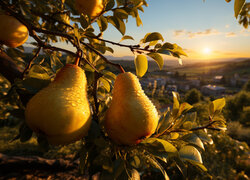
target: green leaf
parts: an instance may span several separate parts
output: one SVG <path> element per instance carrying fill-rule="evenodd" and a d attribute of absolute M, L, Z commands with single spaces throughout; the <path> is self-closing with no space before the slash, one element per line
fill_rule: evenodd
<path fill-rule="evenodd" d="M 148 68 L 148 61 L 145 55 L 141 54 L 139 55 L 137 55 L 134 60 L 134 62 L 136 69 L 136 75 L 139 77 L 141 77 L 147 72 Z"/>
<path fill-rule="evenodd" d="M 182 113 L 187 111 L 191 109 L 192 107 L 193 109 L 193 106 L 185 102 L 181 104 L 179 110 L 178 115 L 181 115 Z"/>
<path fill-rule="evenodd" d="M 115 1 L 113 0 L 108 0 L 108 4 L 107 2 L 105 9 L 107 11 L 113 8 L 115 4 Z"/>
<path fill-rule="evenodd" d="M 126 35 L 122 37 L 120 41 L 121 42 L 124 40 L 130 39 L 133 40 L 135 39 L 131 36 Z"/>
<path fill-rule="evenodd" d="M 114 12 L 114 14 L 115 16 L 120 18 L 121 19 L 127 19 L 128 17 L 128 13 L 123 9 L 116 9 Z"/>
<path fill-rule="evenodd" d="M 167 42 L 163 44 L 161 48 L 164 49 L 170 49 L 170 50 L 174 49 L 174 45 L 168 42 Z"/>
<path fill-rule="evenodd" d="M 85 29 L 89 26 L 89 22 L 88 21 L 85 17 L 86 16 L 81 15 L 80 18 L 80 23 L 82 28 Z"/>
<path fill-rule="evenodd" d="M 212 143 L 213 145 L 213 139 L 212 141 L 211 137 L 209 137 L 207 133 L 206 133 L 202 130 L 198 131 L 194 133 L 203 141 L 206 142 L 211 145 Z"/>
<path fill-rule="evenodd" d="M 163 69 L 164 61 L 161 55 L 157 53 L 148 53 L 147 55 L 154 59 L 158 65 L 161 71 L 162 67 Z"/>
<path fill-rule="evenodd" d="M 164 49 L 160 48 L 162 49 L 157 50 L 157 52 L 163 54 L 167 55 L 171 55 L 171 52 L 168 50 Z"/>
<path fill-rule="evenodd" d="M 158 126 L 156 132 L 160 133 L 164 131 L 170 127 L 173 121 L 173 119 L 171 115 L 170 111 L 168 111 L 164 113 L 161 117 L 159 121 Z"/>
<path fill-rule="evenodd" d="M 156 138 L 147 138 L 146 140 L 142 141 L 143 144 L 147 146 L 150 146 L 157 147 L 157 151 L 162 152 L 173 153 L 177 152 L 177 150 L 174 145 L 173 145 L 167 141 L 162 139 Z"/>
<path fill-rule="evenodd" d="M 53 55 L 50 56 L 50 61 L 52 70 L 55 72 L 57 72 L 57 70 L 58 70 L 64 66 L 63 64 L 58 57 L 58 56 L 53 54 Z"/>
<path fill-rule="evenodd" d="M 176 92 L 172 92 L 173 96 L 173 114 L 176 115 L 177 115 L 177 114 L 179 111 L 180 106 L 179 101 L 179 94 Z"/>
<path fill-rule="evenodd" d="M 113 26 L 117 28 L 117 30 L 119 30 L 122 35 L 124 35 L 126 31 L 126 27 L 124 22 L 122 22 L 124 21 L 116 17 L 112 16 L 113 17 L 109 17 L 108 22 L 110 22 Z"/>
<path fill-rule="evenodd" d="M 97 20 L 98 26 L 99 24 L 100 31 L 103 32 L 107 29 L 108 25 L 108 21 L 104 16 L 100 16 Z"/>
<path fill-rule="evenodd" d="M 213 101 L 214 109 L 214 111 L 221 111 L 225 105 L 225 98 L 220 98 L 222 99 L 217 99 Z"/>
<path fill-rule="evenodd" d="M 141 163 L 141 161 L 139 157 L 138 156 L 134 156 L 131 161 L 130 163 L 133 167 L 138 168 L 140 167 Z"/>
<path fill-rule="evenodd" d="M 235 0 L 234 7 L 235 17 L 237 18 L 241 11 L 246 1 L 247 0 Z"/>
<path fill-rule="evenodd" d="M 174 49 L 170 51 L 174 52 L 173 53 L 173 55 L 179 58 L 180 58 L 180 55 L 187 56 L 188 56 L 183 50 L 181 47 L 176 44 L 173 44 Z"/>
<path fill-rule="evenodd" d="M 50 77 L 47 71 L 40 65 L 33 65 L 30 70 L 28 74 L 29 77 L 31 78 L 35 78 L 39 79 L 48 80 L 50 79 Z"/>
<path fill-rule="evenodd" d="M 209 106 L 210 114 L 210 115 L 214 114 L 217 110 L 217 112 L 221 112 L 221 111 L 225 105 L 225 98 L 222 98 L 214 100 Z"/>
<path fill-rule="evenodd" d="M 106 92 L 110 92 L 110 83 L 105 79 L 101 77 L 100 79 L 99 77 L 99 79 L 102 84 L 100 84 L 104 86 L 103 87 L 108 91 Z"/>
<path fill-rule="evenodd" d="M 207 170 L 207 168 L 202 164 L 196 161 L 191 160 L 187 160 L 188 162 L 197 167 L 206 172 Z"/>
<path fill-rule="evenodd" d="M 144 157 L 146 157 L 146 158 L 149 162 L 152 167 L 156 167 L 155 168 L 160 170 L 163 175 L 165 180 L 169 180 L 169 178 L 165 170 L 161 165 L 154 157 L 148 155 Z"/>
<path fill-rule="evenodd" d="M 144 43 L 148 43 L 147 42 L 159 40 L 164 41 L 164 40 L 161 34 L 157 32 L 155 32 L 151 33 L 146 34 L 145 38 L 144 36 Z"/>
<path fill-rule="evenodd" d="M 183 146 L 179 151 L 179 153 L 180 157 L 184 160 L 192 160 L 199 163 L 202 163 L 202 158 L 200 153 L 195 147 L 188 145 L 187 146 Z"/>
<path fill-rule="evenodd" d="M 181 138 L 185 141 L 188 142 L 197 146 L 204 150 L 204 146 L 200 138 L 195 134 L 189 134 L 185 135 Z"/>

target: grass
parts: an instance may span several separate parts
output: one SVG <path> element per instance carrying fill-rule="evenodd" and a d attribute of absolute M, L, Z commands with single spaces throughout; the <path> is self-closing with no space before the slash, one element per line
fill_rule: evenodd
<path fill-rule="evenodd" d="M 81 146 L 81 142 L 79 141 L 75 143 L 65 146 L 50 146 L 50 148 L 48 152 L 43 151 L 41 147 L 39 146 L 35 137 L 33 137 L 28 141 L 23 143 L 18 140 L 14 141 L 11 140 L 18 134 L 18 127 L 10 128 L 12 127 L 3 127 L 1 128 L 0 129 L 0 153 L 3 153 L 9 155 L 23 156 L 28 155 L 34 155 L 52 159 L 55 158 L 69 158 L 69 159 L 75 156 L 75 155 L 79 150 Z"/>

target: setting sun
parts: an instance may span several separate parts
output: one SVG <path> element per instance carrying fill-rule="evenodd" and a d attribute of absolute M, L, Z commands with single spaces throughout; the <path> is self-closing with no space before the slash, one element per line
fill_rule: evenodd
<path fill-rule="evenodd" d="M 210 54 L 211 53 L 211 49 L 207 47 L 203 49 L 203 53 L 206 54 Z"/>

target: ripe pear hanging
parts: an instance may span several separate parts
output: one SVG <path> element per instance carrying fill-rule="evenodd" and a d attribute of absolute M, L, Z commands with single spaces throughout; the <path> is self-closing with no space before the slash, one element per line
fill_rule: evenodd
<path fill-rule="evenodd" d="M 155 107 L 149 99 L 145 94 L 141 87 L 140 83 L 137 77 L 133 73 L 127 72 L 118 75 L 114 83 L 113 96 L 110 106 L 105 115 L 104 124 L 106 131 L 111 139 L 115 142 L 119 144 L 127 145 L 131 145 L 140 143 L 143 139 L 152 135 L 155 131 L 158 124 L 158 120 L 159 118 L 158 113 Z"/>
<path fill-rule="evenodd" d="M 90 126 L 91 122 L 91 115 L 89 103 L 87 97 L 87 82 L 84 70 L 76 65 L 72 65 L 68 64 L 59 71 L 56 75 L 55 79 L 45 88 L 40 91 L 35 95 L 31 98 L 27 105 L 25 113 L 27 123 L 30 128 L 36 132 L 44 134 L 47 138 L 49 143 L 54 145 L 67 144 L 71 143 L 80 139 L 86 135 Z"/>
<path fill-rule="evenodd" d="M 27 27 L 20 22 L 15 18 L 12 16 L 1 14 L 0 17 L 0 44 L 4 44 L 7 46 L 14 48 L 19 46 L 25 43 L 28 38 L 28 31 Z"/>

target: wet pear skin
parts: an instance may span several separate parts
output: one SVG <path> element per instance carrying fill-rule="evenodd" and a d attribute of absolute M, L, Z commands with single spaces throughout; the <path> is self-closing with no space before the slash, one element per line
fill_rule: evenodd
<path fill-rule="evenodd" d="M 146 95 L 142 89 L 138 79 L 135 75 L 129 72 L 118 74 L 114 84 L 113 97 L 110 106 L 105 114 L 104 123 L 105 128 L 108 135 L 115 143 L 125 145 L 131 145 L 140 143 L 144 138 L 148 137 L 154 133 L 158 124 L 159 117 L 156 108 Z"/>
<path fill-rule="evenodd" d="M 86 135 L 89 129 L 91 122 L 91 113 L 89 103 L 87 97 L 87 82 L 84 70 L 77 66 L 68 64 L 60 70 L 56 75 L 55 80 L 46 87 L 33 96 L 28 103 L 25 112 L 26 122 L 31 129 L 46 136 L 49 143 L 55 145 L 68 144 L 76 141 L 80 139 Z"/>

